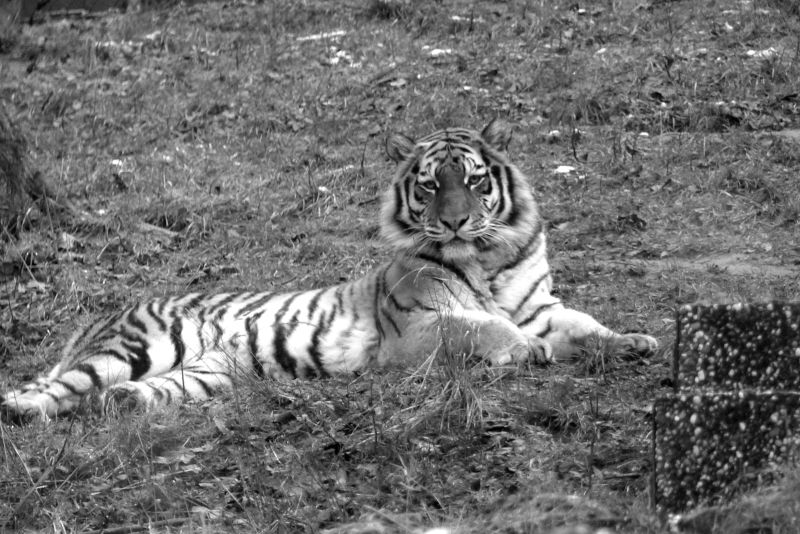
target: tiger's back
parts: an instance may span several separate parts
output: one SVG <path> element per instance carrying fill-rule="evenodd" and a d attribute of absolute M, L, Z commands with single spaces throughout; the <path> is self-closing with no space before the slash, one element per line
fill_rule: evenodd
<path fill-rule="evenodd" d="M 503 154 L 511 135 L 504 124 L 493 122 L 481 132 L 463 129 L 446 129 L 415 140 L 402 135 L 391 136 L 386 151 L 397 164 L 396 174 L 382 201 L 381 230 L 396 258 L 358 280 L 327 288 L 285 293 L 252 292 L 208 294 L 199 293 L 144 301 L 81 330 L 66 346 L 61 362 L 46 376 L 4 395 L 1 405 L 5 415 L 15 419 L 37 414 L 50 417 L 71 410 L 96 391 L 102 393 L 102 403 L 148 406 L 171 403 L 187 397 L 202 399 L 234 386 L 238 376 L 305 378 L 352 371 L 372 365 L 409 364 L 442 348 L 479 354 L 495 365 L 530 359 L 540 363 L 579 352 L 589 339 L 605 338 L 612 350 L 648 352 L 656 348 L 656 340 L 642 334 L 616 334 L 587 315 L 564 307 L 550 292 L 552 281 L 547 260 L 544 230 L 528 179 Z"/>

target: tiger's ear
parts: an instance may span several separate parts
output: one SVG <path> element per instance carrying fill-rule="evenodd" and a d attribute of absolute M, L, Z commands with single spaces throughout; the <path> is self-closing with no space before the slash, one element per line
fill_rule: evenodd
<path fill-rule="evenodd" d="M 506 151 L 507 147 L 510 142 L 512 135 L 512 130 L 510 124 L 498 119 L 493 119 L 483 130 L 481 133 L 483 140 L 492 147 L 501 151 Z"/>
<path fill-rule="evenodd" d="M 387 154 L 394 162 L 399 163 L 406 160 L 414 151 L 415 144 L 414 140 L 405 135 L 397 133 L 394 133 L 387 138 L 386 143 L 386 150 Z"/>

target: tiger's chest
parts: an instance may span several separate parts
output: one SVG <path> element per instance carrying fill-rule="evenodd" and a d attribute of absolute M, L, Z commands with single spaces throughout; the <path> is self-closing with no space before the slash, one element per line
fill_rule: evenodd
<path fill-rule="evenodd" d="M 491 294 L 495 304 L 512 318 L 524 307 L 542 300 L 551 301 L 550 291 L 552 287 L 552 280 L 546 250 L 546 240 L 543 232 L 532 239 L 529 245 L 523 249 L 514 257 L 507 260 L 489 276 Z"/>

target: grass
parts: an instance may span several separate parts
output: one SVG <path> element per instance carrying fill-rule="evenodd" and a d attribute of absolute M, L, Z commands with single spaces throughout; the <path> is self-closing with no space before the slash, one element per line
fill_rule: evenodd
<path fill-rule="evenodd" d="M 413 368 L 375 371 L 320 382 L 246 382 L 228 397 L 151 413 L 60 420 L 51 424 L 0 428 L 0 523 L 5 529 L 82 532 L 117 531 L 414 532 L 442 524 L 458 532 L 541 532 L 579 524 L 625 532 L 668 532 L 649 503 L 649 406 L 656 394 L 668 391 L 673 313 L 677 305 L 694 301 L 798 300 L 800 158 L 791 131 L 800 128 L 800 20 L 791 1 L 643 2 L 620 0 L 573 8 L 574 1 L 491 2 L 227 2 L 40 23 L 3 42 L 0 91 L 7 112 L 28 135 L 33 163 L 93 221 L 56 227 L 45 213 L 33 213 L 19 241 L 3 244 L 0 274 L 0 390 L 35 376 L 56 362 L 60 344 L 76 326 L 139 298 L 196 290 L 291 289 L 317 287 L 360 276 L 389 256 L 377 238 L 377 212 L 392 171 L 382 149 L 390 130 L 419 135 L 452 123 L 480 128 L 496 115 L 516 124 L 511 156 L 532 180 L 547 221 L 557 294 L 618 330 L 645 330 L 658 337 L 665 350 L 649 360 L 608 358 L 598 349 L 579 362 L 497 371 L 449 353 Z M 706 532 L 797 531 L 797 469 L 788 465 L 779 485 L 761 488 L 730 507 L 699 511 L 685 520 Z M 341 37 L 298 39 L 337 30 Z"/>

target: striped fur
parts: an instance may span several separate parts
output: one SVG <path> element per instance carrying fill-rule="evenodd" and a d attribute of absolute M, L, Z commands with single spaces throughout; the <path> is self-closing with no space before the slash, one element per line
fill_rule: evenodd
<path fill-rule="evenodd" d="M 395 251 L 395 259 L 358 280 L 333 287 L 289 293 L 200 293 L 144 301 L 81 330 L 66 346 L 61 362 L 45 377 L 3 395 L 3 414 L 14 419 L 38 414 L 48 418 L 73 409 L 87 397 L 98 392 L 103 404 L 157 406 L 187 398 L 204 399 L 218 391 L 232 388 L 237 376 L 280 377 L 325 377 L 370 366 L 412 363 L 446 346 L 450 350 L 477 353 L 497 365 L 529 359 L 540 362 L 574 355 L 591 339 L 604 338 L 613 350 L 647 352 L 656 349 L 656 339 L 640 334 L 615 334 L 587 315 L 564 307 L 551 293 L 552 281 L 547 261 L 545 234 L 528 179 L 503 154 L 511 136 L 507 126 L 494 121 L 481 132 L 463 129 L 446 129 L 416 140 L 397 134 L 387 141 L 387 152 L 399 167 L 384 199 L 381 218 L 383 237 Z"/>

